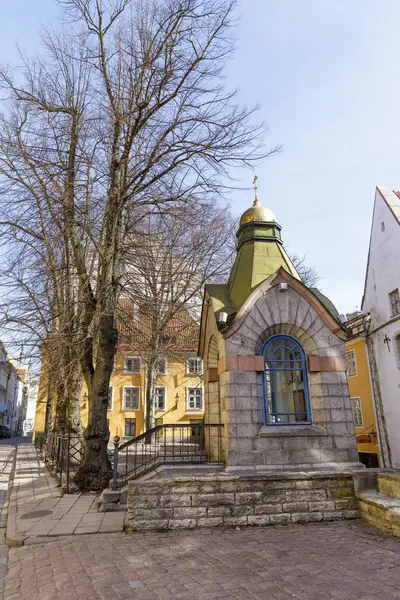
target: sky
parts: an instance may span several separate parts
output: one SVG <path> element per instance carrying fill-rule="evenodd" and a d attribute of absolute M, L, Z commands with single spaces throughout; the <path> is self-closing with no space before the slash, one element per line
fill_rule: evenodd
<path fill-rule="evenodd" d="M 307 262 L 315 267 L 321 277 L 320 287 L 342 313 L 350 312 L 361 306 L 375 189 L 376 185 L 385 184 L 400 190 L 400 114 L 399 103 L 400 81 L 400 0 L 241 0 L 236 52 L 227 69 L 227 85 L 238 88 L 238 101 L 250 105 L 261 103 L 259 118 L 269 124 L 266 147 L 282 146 L 281 152 L 265 160 L 257 169 L 260 201 L 274 212 L 282 228 L 282 237 L 290 252 L 307 256 Z M 59 9 L 55 0 L 20 0 L 3 3 L 0 43 L 0 62 L 13 64 L 17 59 L 16 44 L 30 54 L 40 50 L 40 38 L 38 32 L 41 26 L 56 26 Z M 251 189 L 233 192 L 230 197 L 234 214 L 238 216 L 252 204 L 253 195 Z M 251 185 L 253 172 L 241 173 L 241 186 Z"/>

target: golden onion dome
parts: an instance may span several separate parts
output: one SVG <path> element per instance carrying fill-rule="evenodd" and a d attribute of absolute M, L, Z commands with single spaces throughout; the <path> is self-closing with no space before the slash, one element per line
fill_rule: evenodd
<path fill-rule="evenodd" d="M 253 206 L 246 210 L 243 214 L 240 220 L 240 225 L 255 221 L 270 222 L 276 222 L 275 216 L 271 210 L 262 206 L 257 196 L 253 202 Z"/>

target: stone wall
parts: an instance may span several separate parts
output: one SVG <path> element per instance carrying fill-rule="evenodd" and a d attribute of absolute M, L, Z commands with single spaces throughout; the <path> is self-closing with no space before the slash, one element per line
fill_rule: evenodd
<path fill-rule="evenodd" d="M 219 364 L 221 414 L 228 442 L 228 448 L 226 464 L 232 472 L 250 467 L 258 468 L 262 466 L 267 470 L 288 469 L 346 469 L 359 466 L 352 411 L 345 370 L 345 349 L 343 341 L 330 330 L 322 318 L 300 293 L 291 287 L 282 293 L 265 281 L 241 310 L 241 314 L 223 336 L 225 341 L 225 357 Z M 264 341 L 277 334 L 291 335 L 301 343 L 312 367 L 308 372 L 312 425 L 269 426 L 265 423 L 263 382 L 262 375 L 256 364 L 253 370 L 246 370 L 246 361 L 259 359 Z"/>
<path fill-rule="evenodd" d="M 260 526 L 293 523 L 302 523 L 357 518 L 359 515 L 356 503 L 352 474 L 324 473 L 283 473 L 278 475 L 274 474 L 230 476 L 225 474 L 209 477 L 184 477 L 161 481 L 130 482 L 128 490 L 128 526 L 130 530 L 147 530 L 226 526 Z"/>

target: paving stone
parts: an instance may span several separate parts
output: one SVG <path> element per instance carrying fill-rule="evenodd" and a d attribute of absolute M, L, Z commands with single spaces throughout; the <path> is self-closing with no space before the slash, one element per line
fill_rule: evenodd
<path fill-rule="evenodd" d="M 10 550 L 9 566 L 3 600 L 70 600 L 83 598 L 87 600 L 180 600 L 335 600 L 400 600 L 400 540 L 383 534 L 359 521 L 341 522 L 249 528 L 238 531 L 234 529 L 177 531 L 164 533 L 137 533 L 127 536 L 121 533 L 77 535 L 55 538 L 49 543 Z"/>

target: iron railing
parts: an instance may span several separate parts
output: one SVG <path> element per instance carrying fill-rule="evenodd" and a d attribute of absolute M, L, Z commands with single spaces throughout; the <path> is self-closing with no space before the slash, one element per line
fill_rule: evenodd
<path fill-rule="evenodd" d="M 35 434 L 35 446 L 41 454 L 47 467 L 58 478 L 61 485 L 65 486 L 66 493 L 70 492 L 72 478 L 83 461 L 83 451 L 84 449 L 82 436 L 68 432 L 66 433 L 49 433 L 44 442 L 41 434 Z"/>
<path fill-rule="evenodd" d="M 129 479 L 134 479 L 163 464 L 218 463 L 222 463 L 222 425 L 198 423 L 199 424 L 182 425 L 178 424 L 170 425 L 166 424 L 157 426 L 119 446 L 118 442 L 115 442 L 113 465 L 113 488 L 117 489 L 124 486 Z"/>

